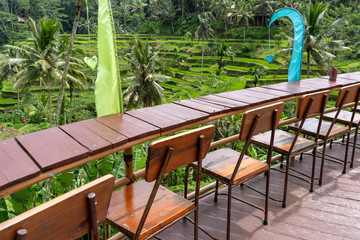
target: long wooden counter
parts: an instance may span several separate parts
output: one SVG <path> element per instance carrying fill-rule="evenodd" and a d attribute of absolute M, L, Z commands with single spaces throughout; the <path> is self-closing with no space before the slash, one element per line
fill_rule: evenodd
<path fill-rule="evenodd" d="M 344 74 L 339 74 L 336 81 L 329 81 L 327 77 L 300 80 L 295 82 L 287 82 L 199 97 L 141 109 L 132 110 L 122 114 L 115 114 L 98 118 L 90 119 L 24 135 L 18 136 L 14 139 L 0 141 L 0 198 L 15 192 L 58 174 L 111 154 L 168 134 L 243 112 L 252 108 L 278 101 L 286 101 L 298 98 L 305 94 L 323 90 L 337 90 L 342 87 L 360 82 L 360 72 Z"/>

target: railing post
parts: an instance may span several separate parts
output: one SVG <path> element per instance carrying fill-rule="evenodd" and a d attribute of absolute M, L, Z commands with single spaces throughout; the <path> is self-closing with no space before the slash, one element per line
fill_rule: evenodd
<path fill-rule="evenodd" d="M 130 181 L 129 185 L 130 184 L 135 180 L 133 170 L 133 159 L 132 148 L 127 148 L 129 149 L 125 149 L 124 152 L 125 170 L 125 175 Z"/>

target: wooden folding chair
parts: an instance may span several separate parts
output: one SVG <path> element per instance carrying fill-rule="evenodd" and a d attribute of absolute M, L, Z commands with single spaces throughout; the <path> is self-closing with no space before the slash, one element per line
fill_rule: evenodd
<path fill-rule="evenodd" d="M 218 200 L 218 195 L 227 195 L 228 199 L 227 220 L 227 234 L 226 239 L 230 239 L 231 213 L 231 199 L 234 198 L 244 203 L 244 201 L 232 196 L 232 191 L 233 187 L 239 185 L 256 176 L 269 170 L 272 153 L 272 149 L 270 146 L 268 153 L 267 162 L 262 162 L 245 155 L 251 142 L 251 138 L 253 135 L 264 131 L 271 130 L 273 138 L 283 109 L 283 102 L 255 109 L 244 113 L 241 129 L 239 136 L 239 141 L 245 141 L 244 147 L 241 153 L 228 148 L 224 148 L 211 152 L 203 161 L 202 172 L 216 179 L 216 185 L 214 202 Z M 266 226 L 268 215 L 268 206 L 269 184 L 270 173 L 268 172 L 267 176 L 265 204 L 265 209 L 259 207 L 253 204 L 245 202 L 250 205 L 264 211 L 264 220 L 263 222 Z M 218 193 L 218 189 L 219 181 L 227 185 L 228 185 L 227 193 Z M 195 163 L 192 167 L 198 167 Z"/>
<path fill-rule="evenodd" d="M 352 131 L 351 127 L 355 126 L 357 132 L 360 119 L 355 119 L 355 110 L 351 113 L 342 110 L 345 104 L 355 104 L 355 108 L 357 108 L 360 91 L 360 84 L 356 84 L 350 86 L 344 87 L 340 89 L 338 96 L 335 106 L 338 110 L 336 112 L 324 115 L 324 119 L 332 120 L 331 122 L 323 121 L 321 125 L 321 130 L 319 134 L 320 139 L 322 140 L 323 146 L 321 165 L 320 171 L 319 184 L 322 185 L 323 172 L 324 164 L 326 153 L 326 144 L 330 141 L 343 136 L 347 136 L 346 148 L 345 153 L 344 160 L 339 159 L 332 156 L 327 156 L 327 159 L 334 162 L 339 163 L 343 165 L 343 174 L 345 174 L 347 165 L 348 152 L 350 140 L 350 135 Z M 301 131 L 303 133 L 310 136 L 315 136 L 316 132 L 314 127 L 320 120 L 316 118 L 310 118 L 306 120 L 306 121 Z M 355 146 L 354 144 L 352 151 L 351 167 L 353 166 L 355 150 Z M 289 129 L 293 130 L 297 130 L 297 124 L 296 123 L 289 125 Z M 348 126 L 341 126 L 334 123 L 338 122 L 346 124 Z M 356 132 L 354 141 L 356 141 L 357 134 Z"/>
<path fill-rule="evenodd" d="M 130 185 L 113 193 L 106 221 L 131 239 L 148 239 L 156 235 L 179 220 L 193 212 L 195 213 L 194 226 L 194 239 L 198 239 L 198 207 L 201 171 L 198 171 L 196 179 L 195 201 L 193 202 L 181 197 L 160 185 L 160 183 L 164 175 L 180 167 L 194 162 L 198 162 L 198 168 L 201 168 L 202 159 L 206 156 L 213 134 L 215 130 L 214 126 L 206 126 L 151 143 L 148 150 L 148 156 L 146 164 L 145 179 Z"/>
<path fill-rule="evenodd" d="M 0 239 L 5 240 L 34 240 L 49 239 L 53 240 L 76 239 L 91 231 L 93 239 L 99 240 L 98 226 L 104 222 L 107 212 L 114 183 L 114 176 L 107 175 L 98 179 L 76 189 L 62 195 L 52 200 L 34 208 L 7 221 L 0 223 Z"/>
<path fill-rule="evenodd" d="M 297 118 L 301 120 L 301 121 L 297 123 L 298 129 L 294 134 L 278 129 L 275 133 L 275 137 L 273 145 L 273 150 L 278 153 L 282 154 L 281 168 L 285 157 L 286 161 L 286 166 L 284 186 L 282 205 L 283 209 L 286 207 L 287 193 L 287 189 L 290 166 L 289 162 L 291 158 L 313 149 L 313 160 L 311 176 L 309 176 L 294 169 L 292 170 L 310 179 L 310 181 L 305 178 L 297 176 L 295 177 L 310 183 L 310 192 L 312 192 L 314 183 L 315 175 L 316 151 L 318 140 L 318 136 L 320 131 L 323 113 L 325 109 L 330 93 L 329 91 L 323 91 L 317 93 L 305 95 L 299 100 L 298 113 Z M 316 115 L 320 113 L 320 120 L 314 127 L 317 133 L 314 141 L 309 140 L 301 137 L 299 135 L 305 123 L 306 117 Z M 269 147 L 271 144 L 271 132 L 266 132 L 252 137 L 252 141 L 257 144 L 264 147 Z"/>

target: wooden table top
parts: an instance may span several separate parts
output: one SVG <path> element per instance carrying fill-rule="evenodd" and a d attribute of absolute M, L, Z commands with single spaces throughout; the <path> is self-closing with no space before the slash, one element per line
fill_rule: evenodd
<path fill-rule="evenodd" d="M 345 74 L 339 74 L 336 81 L 329 81 L 327 77 L 309 79 L 293 82 L 286 82 L 270 85 L 199 97 L 195 99 L 189 99 L 142 109 L 138 109 L 119 114 L 115 114 L 98 118 L 90 119 L 16 137 L 16 139 L 5 140 L 0 142 L 0 191 L 22 182 L 31 179 L 40 174 L 49 174 L 53 170 L 62 167 L 60 172 L 66 171 L 69 164 L 79 162 L 83 163 L 88 157 L 90 161 L 102 157 L 104 153 L 109 154 L 138 144 L 162 136 L 162 133 L 167 134 L 184 129 L 189 125 L 193 126 L 210 120 L 211 117 L 227 113 L 244 111 L 257 105 L 274 102 L 295 97 L 299 97 L 304 94 L 324 90 L 333 90 L 349 85 L 360 82 L 360 72 Z M 0 198 L 4 196 L 0 192 Z"/>

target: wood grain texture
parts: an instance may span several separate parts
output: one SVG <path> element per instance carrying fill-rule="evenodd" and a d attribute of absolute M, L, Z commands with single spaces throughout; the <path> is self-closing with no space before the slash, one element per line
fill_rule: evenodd
<path fill-rule="evenodd" d="M 315 118 L 308 118 L 310 119 L 306 119 L 306 120 L 301 131 L 303 133 L 310 136 L 315 136 L 319 123 L 319 119 Z M 334 125 L 328 137 L 329 140 L 346 134 L 349 132 L 349 128 L 341 125 L 334 124 Z M 329 130 L 331 123 L 326 121 L 322 121 L 322 123 L 320 129 L 319 138 L 324 139 Z M 289 129 L 292 130 L 296 131 L 300 125 L 300 121 L 289 125 Z"/>
<path fill-rule="evenodd" d="M 240 101 L 248 104 L 248 107 L 265 103 L 272 101 L 274 97 L 273 95 L 257 93 L 254 94 L 254 92 L 248 91 L 246 89 L 242 89 L 242 90 L 233 91 L 231 92 L 227 92 L 214 95 L 220 97 L 221 97 L 237 101 Z"/>
<path fill-rule="evenodd" d="M 157 110 L 185 120 L 187 121 L 187 124 L 193 123 L 199 121 L 207 119 L 210 115 L 210 114 L 199 111 L 186 107 L 171 103 L 169 104 L 158 105 L 153 107 Z"/>
<path fill-rule="evenodd" d="M 247 139 L 253 125 L 256 115 L 260 115 L 258 122 L 254 131 L 253 135 L 255 135 L 262 132 L 267 131 L 272 129 L 273 121 L 273 115 L 275 110 L 277 110 L 277 119 L 275 124 L 275 128 L 278 126 L 284 106 L 284 102 L 281 102 L 274 104 L 255 109 L 245 112 L 243 117 L 242 122 L 240 133 L 240 141 L 244 141 Z"/>
<path fill-rule="evenodd" d="M 246 89 L 250 92 L 256 92 L 258 96 L 258 94 L 266 94 L 273 95 L 274 100 L 290 97 L 296 96 L 294 95 L 296 94 L 283 91 L 277 90 L 265 88 L 263 87 L 254 87 L 252 88 L 251 88 Z"/>
<path fill-rule="evenodd" d="M 155 182 L 149 183 L 143 180 L 130 185 L 113 193 L 111 200 L 107 217 L 107 221 L 113 226 L 130 237 L 134 236 L 141 218 L 151 192 Z M 195 208 L 194 203 L 191 202 L 170 191 L 164 187 L 160 186 L 153 203 L 146 221 L 140 235 L 140 239 L 145 238 L 163 227 L 168 225 L 185 214 L 190 212 Z"/>
<path fill-rule="evenodd" d="M 337 123 L 348 125 L 351 124 L 351 119 L 353 112 L 348 111 L 344 110 L 341 110 L 339 114 L 337 119 Z M 326 120 L 333 121 L 334 118 L 336 114 L 336 112 L 332 112 L 330 113 L 324 114 L 323 118 Z M 354 127 L 359 124 L 360 120 L 360 114 L 356 113 L 355 112 L 354 119 L 354 120 L 352 124 Z"/>
<path fill-rule="evenodd" d="M 85 147 L 90 150 L 91 155 L 111 149 L 114 145 L 113 143 L 121 145 L 127 142 L 127 138 L 108 127 L 93 119 L 90 119 L 61 126 L 60 125 L 60 129 L 61 129 Z"/>
<path fill-rule="evenodd" d="M 292 143 L 293 143 L 295 135 L 292 134 L 288 132 L 283 131 L 279 129 L 278 128 L 275 132 L 275 136 L 273 148 L 274 151 L 283 154 L 288 154 Z M 297 139 L 296 143 L 292 152 L 291 153 L 292 156 L 296 155 L 302 152 L 304 152 L 313 148 L 316 146 L 315 142 L 299 136 Z M 270 144 L 271 132 L 272 131 L 268 131 L 263 133 L 262 133 L 255 136 L 251 139 L 253 143 L 268 148 Z"/>
<path fill-rule="evenodd" d="M 11 186 L 21 182 L 32 178 L 40 174 L 40 170 L 32 160 L 22 149 L 16 142 L 13 138 L 8 140 L 2 141 L 0 143 L 0 190 L 4 189 Z"/>
<path fill-rule="evenodd" d="M 160 134 L 160 128 L 154 126 L 131 116 L 126 114 L 121 113 L 119 114 L 114 114 L 97 118 L 94 119 L 109 127 L 128 138 L 128 141 L 133 141 L 139 139 L 156 134 Z"/>
<path fill-rule="evenodd" d="M 146 163 L 145 179 L 149 182 L 153 181 L 157 178 L 168 149 L 170 146 L 174 149 L 167 167 L 164 173 L 168 173 L 180 167 L 191 163 L 198 160 L 198 156 L 199 136 L 204 136 L 204 140 L 203 149 L 200 150 L 202 154 L 202 158 L 206 156 L 210 144 L 215 130 L 215 128 L 212 124 L 205 127 L 199 128 L 156 141 L 150 144 L 148 150 L 148 157 Z"/>
<path fill-rule="evenodd" d="M 89 150 L 80 145 L 79 143 L 69 136 L 59 128 L 52 128 L 16 137 L 16 138 L 19 143 L 31 156 L 42 171 L 46 171 L 62 166 L 87 157 L 89 154 Z"/>
<path fill-rule="evenodd" d="M 174 116 L 173 115 L 166 112 L 160 111 L 153 107 L 147 107 L 126 112 L 126 114 L 130 115 L 141 120 L 157 127 L 161 129 L 162 132 L 177 128 L 183 126 L 185 126 L 187 122 L 185 119 Z"/>
<path fill-rule="evenodd" d="M 23 228 L 27 230 L 27 234 L 26 239 L 30 240 L 49 239 L 55 240 L 74 239 L 78 238 L 90 231 L 89 208 L 87 198 L 87 193 L 94 192 L 96 196 L 96 208 L 99 225 L 105 220 L 114 183 L 114 178 L 111 174 L 105 176 L 60 196 L 52 200 L 0 224 L 1 239 L 7 240 L 14 239 L 17 230 Z"/>
<path fill-rule="evenodd" d="M 360 90 L 360 84 L 355 84 L 349 86 L 343 87 L 340 89 L 337 100 L 335 105 L 336 107 L 340 107 L 340 105 L 344 98 L 346 93 L 348 92 L 348 94 L 345 100 L 344 104 L 353 103 L 360 100 L 356 98 L 359 96 L 358 94 Z"/>
<path fill-rule="evenodd" d="M 211 152 L 207 155 L 203 161 L 202 165 L 202 169 L 203 173 L 207 174 L 217 179 L 229 184 L 232 175 L 235 167 L 241 153 L 228 148 L 223 148 L 218 150 Z M 269 166 L 265 163 L 245 155 L 242 161 L 234 180 L 234 184 L 238 184 L 244 182 L 249 179 L 255 176 L 268 170 Z M 193 165 L 196 166 L 196 164 Z"/>
<path fill-rule="evenodd" d="M 322 92 L 318 92 L 304 95 L 299 101 L 299 106 L 297 114 L 297 118 L 302 119 L 305 113 L 311 99 L 313 99 L 313 101 L 309 110 L 307 117 L 318 115 L 322 112 L 322 108 L 323 104 L 327 105 L 326 104 L 328 100 L 330 95 L 330 91 L 320 91 Z"/>
<path fill-rule="evenodd" d="M 173 102 L 173 103 L 196 110 L 207 113 L 207 114 L 214 115 L 223 113 L 228 112 L 231 110 L 230 108 L 222 106 L 207 102 L 196 100 L 198 99 L 185 99 L 187 100 L 182 100 Z"/>
<path fill-rule="evenodd" d="M 221 97 L 214 95 L 206 95 L 208 96 L 204 96 L 196 98 L 197 100 L 202 101 L 208 102 L 214 104 L 221 105 L 219 106 L 224 106 L 229 108 L 233 111 L 244 109 L 248 106 L 248 103 L 245 102 L 237 101 Z"/>
<path fill-rule="evenodd" d="M 266 85 L 262 86 L 264 88 L 277 90 L 282 91 L 284 91 L 295 94 L 296 95 L 305 94 L 317 91 L 319 90 L 315 87 L 314 87 L 309 83 L 304 83 L 301 81 L 294 81 L 292 82 L 285 82 L 277 84 L 270 85 Z"/>

